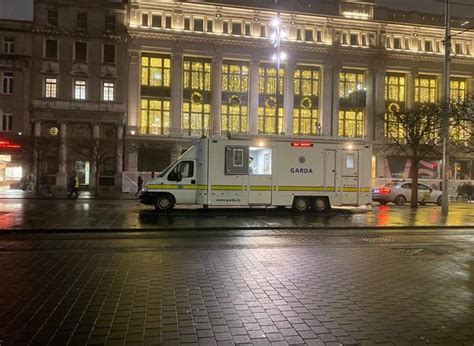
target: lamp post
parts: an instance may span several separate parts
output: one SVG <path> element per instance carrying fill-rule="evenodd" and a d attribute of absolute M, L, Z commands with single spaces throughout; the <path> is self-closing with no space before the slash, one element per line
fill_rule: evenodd
<path fill-rule="evenodd" d="M 444 44 L 445 48 L 444 65 L 444 94 L 443 100 L 444 108 L 443 127 L 442 134 L 443 140 L 442 171 L 442 215 L 447 216 L 449 209 L 449 181 L 448 177 L 449 173 L 449 159 L 448 155 L 449 135 L 449 120 L 450 108 L 449 104 L 450 92 L 450 71 L 449 67 L 450 59 L 451 37 L 450 32 L 450 7 L 449 0 L 446 0 L 445 7 L 445 40 Z"/>
<path fill-rule="evenodd" d="M 276 61 L 277 66 L 276 75 L 276 94 L 275 109 L 276 113 L 275 120 L 275 131 L 278 135 L 279 131 L 278 125 L 279 123 L 279 100 L 278 100 L 280 92 L 279 76 L 281 61 L 284 61 L 286 58 L 286 53 L 281 50 L 281 40 L 287 37 L 286 31 L 282 30 L 280 20 L 279 13 L 278 16 L 271 21 L 271 25 L 274 29 L 270 36 L 270 40 L 272 44 L 274 51 L 272 58 L 273 61 Z"/>

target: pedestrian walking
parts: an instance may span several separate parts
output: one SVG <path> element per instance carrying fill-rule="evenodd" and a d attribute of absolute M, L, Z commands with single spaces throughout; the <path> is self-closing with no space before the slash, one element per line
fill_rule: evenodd
<path fill-rule="evenodd" d="M 40 179 L 40 191 L 45 193 L 48 196 L 52 196 L 50 184 L 49 177 L 45 175 L 42 175 Z"/>
<path fill-rule="evenodd" d="M 31 192 L 34 191 L 34 184 L 35 180 L 34 179 L 34 175 L 32 174 L 30 174 L 27 179 L 27 191 Z"/>
<path fill-rule="evenodd" d="M 143 180 L 141 176 L 139 175 L 137 179 L 137 191 L 135 195 L 138 195 L 140 192 L 142 188 L 143 184 Z"/>
<path fill-rule="evenodd" d="M 77 176 L 75 172 L 73 172 L 71 178 L 70 187 L 71 185 L 70 193 L 69 191 L 68 197 L 71 197 L 73 193 L 75 194 L 75 198 L 77 198 L 79 194 L 78 187 L 79 189 L 79 181 Z"/>

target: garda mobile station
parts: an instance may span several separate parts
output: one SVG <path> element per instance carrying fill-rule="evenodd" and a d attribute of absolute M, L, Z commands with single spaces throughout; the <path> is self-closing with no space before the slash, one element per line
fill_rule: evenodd
<path fill-rule="evenodd" d="M 337 138 L 322 138 L 307 140 L 279 137 L 261 139 L 248 137 L 232 138 L 219 138 L 201 138 L 157 177 L 147 182 L 140 195 L 142 204 L 153 205 L 160 211 L 169 210 L 177 204 L 200 204 L 205 207 L 214 206 L 268 206 L 291 207 L 298 212 L 314 211 L 321 212 L 329 210 L 331 206 L 358 206 L 370 203 L 371 146 L 363 140 L 348 141 Z"/>

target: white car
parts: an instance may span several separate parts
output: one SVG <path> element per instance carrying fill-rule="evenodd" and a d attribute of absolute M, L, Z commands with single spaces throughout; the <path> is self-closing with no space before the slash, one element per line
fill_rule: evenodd
<path fill-rule="evenodd" d="M 388 202 L 392 202 L 398 205 L 402 205 L 411 200 L 411 190 L 412 184 L 408 182 L 400 182 L 396 183 L 390 183 L 380 187 L 372 189 L 372 200 L 378 202 L 383 205 L 387 204 Z M 441 205 L 442 201 L 442 192 L 431 188 L 424 184 L 418 183 L 418 203 L 422 204 L 433 203 Z"/>

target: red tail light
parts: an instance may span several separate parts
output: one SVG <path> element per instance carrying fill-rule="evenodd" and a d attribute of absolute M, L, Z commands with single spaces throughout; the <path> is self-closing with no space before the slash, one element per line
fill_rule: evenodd
<path fill-rule="evenodd" d="M 381 187 L 379 190 L 380 194 L 382 194 L 387 195 L 391 193 L 391 189 L 390 189 L 386 187 Z"/>

